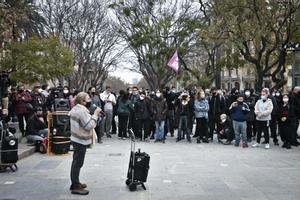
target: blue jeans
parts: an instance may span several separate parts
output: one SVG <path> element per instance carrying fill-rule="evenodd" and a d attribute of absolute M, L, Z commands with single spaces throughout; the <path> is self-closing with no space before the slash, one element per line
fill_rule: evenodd
<path fill-rule="evenodd" d="M 235 144 L 239 144 L 241 139 L 241 135 L 242 135 L 242 139 L 243 143 L 247 143 L 247 123 L 246 121 L 242 122 L 240 122 L 233 120 L 233 126 L 235 134 Z"/>
<path fill-rule="evenodd" d="M 164 131 L 165 121 L 160 121 L 162 122 L 156 121 L 155 120 L 156 132 L 155 130 L 156 139 L 159 140 L 164 140 Z"/>

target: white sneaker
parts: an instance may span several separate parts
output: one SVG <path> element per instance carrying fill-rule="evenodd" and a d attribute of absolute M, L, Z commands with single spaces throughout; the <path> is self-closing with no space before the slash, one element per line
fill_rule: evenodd
<path fill-rule="evenodd" d="M 258 143 L 256 143 L 252 145 L 253 148 L 258 147 L 260 147 L 260 144 Z"/>
<path fill-rule="evenodd" d="M 267 143 L 265 146 L 265 149 L 269 149 L 270 147 L 271 146 Z"/>

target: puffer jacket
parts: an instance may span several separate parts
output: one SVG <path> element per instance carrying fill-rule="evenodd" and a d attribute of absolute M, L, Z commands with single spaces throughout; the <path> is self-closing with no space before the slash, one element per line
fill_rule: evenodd
<path fill-rule="evenodd" d="M 208 119 L 209 104 L 207 100 L 206 99 L 202 100 L 198 100 L 196 99 L 194 103 L 194 109 L 195 117 L 198 118 L 203 118 L 203 117 L 207 119 Z"/>
<path fill-rule="evenodd" d="M 256 104 L 255 107 L 256 120 L 261 121 L 267 121 L 271 120 L 271 115 L 273 108 L 273 104 L 271 99 L 268 99 L 264 101 L 261 99 L 259 99 Z"/>

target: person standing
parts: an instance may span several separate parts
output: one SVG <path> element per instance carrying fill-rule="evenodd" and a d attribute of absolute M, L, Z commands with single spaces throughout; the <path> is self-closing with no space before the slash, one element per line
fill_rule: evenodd
<path fill-rule="evenodd" d="M 129 99 L 129 94 L 126 92 L 125 91 L 119 99 L 117 105 L 117 112 L 119 125 L 118 130 L 118 135 L 121 139 L 125 139 L 128 137 L 127 134 L 127 130 L 128 122 L 130 114 L 133 110 L 133 107 L 131 102 Z"/>
<path fill-rule="evenodd" d="M 211 91 L 212 96 L 209 99 L 209 130 L 209 139 L 213 141 L 213 137 L 216 126 L 217 126 L 217 132 L 219 131 L 219 127 L 218 127 L 220 119 L 220 115 L 224 113 L 226 109 L 225 102 L 224 98 L 219 95 L 216 88 L 212 88 Z"/>
<path fill-rule="evenodd" d="M 278 106 L 276 98 L 276 94 L 279 93 L 276 91 L 274 95 L 273 97 L 273 95 L 269 95 L 268 98 L 272 101 L 273 107 L 273 109 L 271 115 L 270 126 L 271 138 L 273 138 L 274 145 L 279 145 L 277 137 L 277 126 L 278 110 Z M 266 143 L 265 141 L 264 143 Z M 280 96 L 280 93 L 279 94 Z"/>
<path fill-rule="evenodd" d="M 26 123 L 30 116 L 30 112 L 29 107 L 32 107 L 32 105 L 30 104 L 32 100 L 32 98 L 29 92 L 25 91 L 25 90 L 24 86 L 21 85 L 17 87 L 17 92 L 13 98 L 13 103 L 15 106 L 15 111 L 17 115 L 19 124 L 19 128 L 23 136 L 25 136 L 25 126 L 24 121 L 25 119 Z"/>
<path fill-rule="evenodd" d="M 190 113 L 194 108 L 191 109 L 192 105 L 190 102 L 190 98 L 188 93 L 187 92 L 183 92 L 180 96 L 177 104 L 178 108 L 176 109 L 178 110 L 177 113 L 179 116 L 178 134 L 176 142 L 183 140 L 186 134 L 187 140 L 190 144 L 192 141 L 191 142 L 190 130 L 188 126 L 188 116 L 192 115 Z"/>
<path fill-rule="evenodd" d="M 175 112 L 175 105 L 176 95 L 176 91 L 175 87 L 172 87 L 171 91 L 170 88 L 167 87 L 164 95 L 166 99 L 168 107 L 167 118 L 166 117 L 165 132 L 165 137 L 169 131 L 171 135 L 171 137 L 174 137 L 174 130 Z"/>
<path fill-rule="evenodd" d="M 279 104 L 278 121 L 279 131 L 281 138 L 281 140 L 285 143 L 281 146 L 284 148 L 291 149 L 292 138 L 293 132 L 293 125 L 295 120 L 294 109 L 290 103 L 289 100 L 289 96 L 285 94 L 285 95 L 282 96 L 282 102 L 283 103 Z"/>
<path fill-rule="evenodd" d="M 104 111 L 105 115 L 103 123 L 104 125 L 102 128 L 102 132 L 106 132 L 106 136 L 109 138 L 111 138 L 112 121 L 113 115 L 113 107 L 116 103 L 116 101 L 115 97 L 111 92 L 111 90 L 110 86 L 107 86 L 105 91 L 102 93 L 100 95 L 101 100 L 104 102 Z"/>
<path fill-rule="evenodd" d="M 162 94 L 158 89 L 156 92 L 156 96 L 153 100 L 153 104 L 152 111 L 154 119 L 156 129 L 155 132 L 156 139 L 155 142 L 159 142 L 160 141 L 164 143 L 165 141 L 164 129 L 166 117 L 168 109 L 167 103 L 165 99 L 162 95 Z"/>
<path fill-rule="evenodd" d="M 102 108 L 102 103 L 99 95 L 96 91 L 96 89 L 93 85 L 92 87 L 90 87 L 88 91 L 89 91 L 89 93 L 93 107 L 97 107 Z M 97 141 L 98 143 L 102 143 L 101 126 L 101 122 L 99 121 L 97 121 L 97 124 L 95 129 L 97 136 Z"/>
<path fill-rule="evenodd" d="M 89 191 L 86 189 L 87 185 L 82 183 L 79 181 L 80 171 L 83 165 L 85 157 L 86 151 L 87 146 L 91 144 L 92 142 L 93 131 L 95 127 L 101 111 L 101 108 L 97 107 L 93 115 L 90 115 L 89 110 L 91 106 L 91 100 L 90 95 L 84 92 L 80 92 L 76 97 L 76 104 L 71 110 L 69 114 L 70 115 L 71 135 L 71 140 L 73 148 L 74 148 L 72 165 L 71 166 L 71 179 L 72 185 L 71 183 L 70 189 L 72 194 L 84 195 L 88 195 Z"/>
<path fill-rule="evenodd" d="M 247 115 L 250 110 L 248 105 L 244 102 L 244 96 L 242 95 L 238 95 L 237 97 L 237 101 L 232 103 L 230 107 L 229 106 L 229 111 L 231 115 L 231 118 L 233 123 L 233 127 L 235 135 L 235 146 L 238 147 L 240 143 L 241 135 L 242 137 L 243 146 L 242 144 L 243 149 L 248 147 L 247 140 Z"/>
<path fill-rule="evenodd" d="M 139 99 L 135 102 L 134 106 L 134 110 L 133 115 L 135 117 L 133 127 L 134 132 L 136 135 L 136 137 L 141 139 L 142 140 L 146 139 L 149 135 L 150 137 L 151 125 L 151 110 L 152 112 L 151 105 L 151 100 L 149 100 L 146 96 L 144 92 L 143 92 L 139 95 Z M 143 136 L 143 130 L 144 132 L 144 139 Z"/>
<path fill-rule="evenodd" d="M 295 119 L 294 126 L 293 124 L 294 130 L 292 136 L 292 145 L 294 146 L 298 146 L 300 143 L 297 141 L 298 135 L 297 131 L 299 126 L 300 118 L 300 86 L 296 86 L 291 93 L 291 105 L 293 106 L 295 115 Z"/>
<path fill-rule="evenodd" d="M 197 142 L 197 143 L 201 143 L 201 139 L 204 143 L 208 143 L 208 116 L 209 106 L 208 102 L 205 97 L 205 92 L 202 90 L 201 90 L 197 92 L 197 93 L 194 104 L 194 109 L 196 120 L 196 131 L 195 135 L 198 135 Z"/>
<path fill-rule="evenodd" d="M 269 149 L 270 148 L 269 141 L 270 134 L 269 131 L 269 126 L 271 118 L 271 115 L 273 108 L 272 100 L 268 98 L 269 94 L 269 90 L 268 88 L 264 88 L 261 92 L 261 97 L 256 103 L 255 108 L 256 120 L 257 126 L 256 124 L 257 132 L 257 139 L 256 143 L 251 146 L 254 147 L 260 147 L 262 132 L 264 133 L 265 143 L 265 149 Z"/>
<path fill-rule="evenodd" d="M 244 101 L 248 106 L 250 110 L 247 114 L 246 118 L 247 122 L 247 141 L 250 142 L 252 141 L 252 137 L 256 136 L 255 135 L 256 130 L 255 127 L 255 117 L 254 108 L 256 100 L 256 99 L 253 95 L 250 90 L 246 89 L 245 92 L 245 99 Z"/>

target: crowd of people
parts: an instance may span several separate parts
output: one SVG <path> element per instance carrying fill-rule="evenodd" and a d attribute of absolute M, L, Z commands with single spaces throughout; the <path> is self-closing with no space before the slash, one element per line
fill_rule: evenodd
<path fill-rule="evenodd" d="M 101 107 L 101 120 L 98 120 L 95 130 L 99 144 L 104 136 L 110 139 L 114 133 L 122 140 L 128 138 L 129 129 L 132 129 L 136 137 L 142 140 L 152 140 L 165 143 L 168 133 L 172 137 L 176 137 L 176 143 L 186 139 L 190 143 L 194 137 L 197 143 L 208 143 L 213 141 L 216 134 L 217 141 L 225 145 L 241 146 L 246 148 L 250 142 L 254 142 L 252 147 L 259 147 L 262 143 L 266 149 L 270 149 L 270 137 L 275 145 L 279 145 L 279 136 L 283 143 L 282 147 L 289 148 L 299 145 L 297 132 L 300 116 L 300 87 L 296 87 L 287 94 L 283 94 L 280 90 L 271 91 L 267 88 L 263 88 L 260 92 L 256 92 L 252 89 L 246 89 L 242 91 L 236 88 L 229 92 L 215 88 L 207 89 L 177 91 L 175 87 L 167 87 L 162 90 L 151 91 L 132 87 L 120 91 L 116 95 L 108 85 L 103 92 L 97 92 L 96 87 L 90 87 L 87 92 L 91 100 L 91 105 L 87 105 L 92 112 L 92 108 Z M 36 85 L 31 92 L 21 85 L 16 88 L 12 88 L 9 97 L 9 114 L 12 119 L 19 122 L 19 130 L 30 140 L 33 134 L 37 136 L 45 133 L 47 116 L 47 111 L 51 110 L 54 98 L 63 98 L 68 99 L 71 108 L 76 105 L 75 99 L 79 91 L 71 91 L 67 86 L 55 88 L 51 88 L 47 85 Z M 263 136 L 264 141 L 260 141 Z M 174 133 L 177 128 L 177 134 Z"/>

